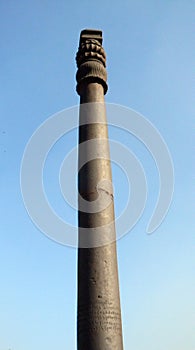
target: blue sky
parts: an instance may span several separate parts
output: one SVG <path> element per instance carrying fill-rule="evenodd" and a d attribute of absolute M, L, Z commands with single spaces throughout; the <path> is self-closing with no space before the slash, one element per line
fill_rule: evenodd
<path fill-rule="evenodd" d="M 0 300 L 0 350 L 76 349 L 76 249 L 62 246 L 50 240 L 34 226 L 24 207 L 20 187 L 20 168 L 23 152 L 30 137 L 40 124 L 57 111 L 78 104 L 79 99 L 75 89 L 75 56 L 78 45 L 80 31 L 85 28 L 103 29 L 104 45 L 106 52 L 109 90 L 105 101 L 127 106 L 139 112 L 151 121 L 160 132 L 167 144 L 172 156 L 175 172 L 175 190 L 172 204 L 167 216 L 156 232 L 151 235 L 146 235 L 146 227 L 153 211 L 158 192 L 158 173 L 150 155 L 140 142 L 132 137 L 128 139 L 110 129 L 110 135 L 124 142 L 137 155 L 145 170 L 148 183 L 148 197 L 144 213 L 134 229 L 118 242 L 118 252 L 121 298 L 125 349 L 148 350 L 194 350 L 195 341 L 192 329 L 192 309 L 193 299 L 192 288 L 193 266 L 192 248 L 194 227 L 192 181 L 193 177 L 192 136 L 193 132 L 192 81 L 192 19 L 193 1 L 124 1 L 120 2 L 102 1 L 24 1 L 20 0 L 16 2 L 8 0 L 0 3 L 1 51 L 1 84 L 0 88 L 1 102 L 0 110 L 1 194 L 0 201 L 1 219 L 0 272 L 1 277 Z M 46 191 L 51 204 L 66 217 L 57 182 L 60 160 L 65 156 L 67 145 L 76 145 L 77 139 L 75 132 L 50 152 L 44 174 Z M 116 213 L 120 213 L 126 194 L 126 181 L 117 169 L 113 168 L 113 175 L 116 194 Z"/>

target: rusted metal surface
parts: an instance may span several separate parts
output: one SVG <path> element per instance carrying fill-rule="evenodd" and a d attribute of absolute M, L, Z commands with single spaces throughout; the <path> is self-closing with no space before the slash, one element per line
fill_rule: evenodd
<path fill-rule="evenodd" d="M 91 152 L 100 156 L 85 164 L 80 170 L 78 176 L 78 188 L 80 193 L 78 219 L 79 227 L 78 270 L 78 309 L 77 332 L 77 346 L 78 350 L 122 350 L 123 348 L 118 276 L 114 218 L 114 201 L 112 189 L 112 182 L 106 114 L 104 99 L 104 95 L 107 90 L 105 62 L 105 53 L 102 47 L 102 31 L 86 30 L 81 33 L 79 50 L 77 54 L 77 63 L 78 67 L 77 78 L 77 91 L 80 95 L 79 148 L 79 169 L 87 154 Z M 82 204 L 83 199 L 91 203 L 99 198 L 98 207 L 98 211 L 94 212 L 88 212 L 83 209 Z M 101 231 L 101 244 L 97 246 L 96 241 L 96 237 Z M 94 140 L 95 138 L 96 142 L 89 145 L 86 141 Z M 109 204 L 101 211 L 101 205 L 105 203 Z M 88 123 L 84 124 L 87 119 Z"/>

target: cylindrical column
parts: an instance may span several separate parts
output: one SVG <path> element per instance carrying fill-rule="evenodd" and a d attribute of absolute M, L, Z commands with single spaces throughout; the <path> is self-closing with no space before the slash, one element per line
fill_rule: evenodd
<path fill-rule="evenodd" d="M 114 224 L 114 209 L 110 160 L 104 96 L 107 90 L 105 62 L 105 54 L 102 46 L 102 31 L 90 30 L 85 30 L 81 32 L 79 49 L 77 55 L 78 70 L 77 75 L 77 91 L 80 96 L 79 147 L 79 173 L 78 177 L 79 203 L 78 221 L 79 225 L 78 272 L 78 309 L 77 332 L 77 342 L 78 350 L 122 350 L 122 331 L 117 262 L 115 225 Z"/>

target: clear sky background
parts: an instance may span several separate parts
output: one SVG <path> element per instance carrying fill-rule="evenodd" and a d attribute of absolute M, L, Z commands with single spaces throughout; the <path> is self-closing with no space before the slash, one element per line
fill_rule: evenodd
<path fill-rule="evenodd" d="M 0 198 L 1 228 L 0 261 L 0 350 L 31 350 L 76 349 L 76 249 L 61 246 L 44 236 L 32 223 L 23 204 L 20 187 L 20 165 L 25 146 L 32 134 L 41 123 L 57 111 L 78 104 L 79 98 L 75 90 L 75 55 L 77 51 L 80 31 L 85 28 L 103 29 L 104 45 L 106 51 L 109 88 L 106 101 L 124 105 L 140 112 L 156 126 L 165 140 L 171 152 L 175 170 L 175 190 L 172 204 L 167 216 L 157 231 L 150 236 L 146 234 L 146 227 L 153 211 L 159 188 L 157 170 L 151 156 L 141 143 L 132 137 L 127 140 L 121 135 L 116 136 L 132 149 L 144 167 L 148 183 L 148 198 L 144 214 L 132 231 L 118 242 L 118 254 L 124 339 L 124 349 L 129 350 L 194 350 L 195 344 L 192 322 L 192 310 L 193 298 L 192 287 L 193 267 L 192 248 L 194 227 L 192 181 L 193 177 L 192 136 L 193 125 L 192 88 L 192 23 L 193 1 L 140 1 L 60 1 L 23 1 L 2 0 L 0 4 L 1 58 L 0 71 L 1 80 L 0 93 L 1 98 L 0 111 L 1 194 Z M 51 204 L 66 218 L 66 211 L 59 193 L 58 182 L 59 162 L 66 154 L 66 144 L 76 145 L 77 136 L 74 132 L 69 138 L 64 140 L 52 150 L 45 171 L 46 191 Z M 119 170 L 113 168 L 116 197 L 116 213 L 120 213 L 126 194 L 126 182 L 119 175 Z"/>

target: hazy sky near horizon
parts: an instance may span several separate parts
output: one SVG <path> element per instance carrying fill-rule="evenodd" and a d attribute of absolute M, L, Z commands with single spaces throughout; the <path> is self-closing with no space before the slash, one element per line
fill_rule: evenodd
<path fill-rule="evenodd" d="M 0 115 L 1 189 L 0 203 L 1 221 L 0 272 L 1 279 L 0 294 L 0 350 L 76 349 L 76 249 L 65 247 L 49 239 L 37 229 L 27 214 L 22 198 L 20 186 L 20 166 L 25 147 L 32 134 L 48 117 L 61 110 L 79 104 L 79 98 L 75 89 L 76 85 L 75 78 L 76 71 L 75 56 L 77 51 L 80 31 L 85 28 L 97 28 L 103 31 L 103 45 L 107 53 L 108 91 L 105 101 L 126 106 L 139 112 L 157 128 L 167 144 L 174 164 L 175 184 L 173 200 L 165 219 L 157 230 L 151 235 L 146 235 L 146 228 L 153 211 L 159 188 L 158 173 L 153 159 L 145 147 L 134 137 L 120 133 L 110 127 L 109 134 L 134 152 L 145 170 L 148 186 L 148 196 L 144 213 L 132 231 L 118 241 L 118 254 L 124 341 L 124 349 L 147 350 L 195 350 L 192 308 L 194 301 L 192 287 L 194 259 L 192 253 L 194 225 L 193 214 L 194 200 L 192 186 L 194 160 L 192 156 L 193 141 L 192 66 L 193 59 L 192 34 L 193 1 L 130 1 L 115 2 L 109 1 L 46 1 L 2 0 L 0 5 L 1 55 L 0 73 L 1 77 L 0 93 L 1 97 Z M 76 146 L 77 136 L 75 131 L 55 145 L 48 156 L 44 172 L 45 189 L 50 203 L 58 213 L 71 221 L 76 220 L 76 211 L 67 212 L 59 188 L 58 177 L 60 164 L 70 148 Z M 126 196 L 128 182 L 119 169 L 113 165 L 116 215 L 120 215 Z"/>

